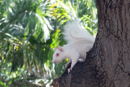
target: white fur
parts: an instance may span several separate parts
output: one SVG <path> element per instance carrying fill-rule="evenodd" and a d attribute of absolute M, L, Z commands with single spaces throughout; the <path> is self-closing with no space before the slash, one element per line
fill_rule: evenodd
<path fill-rule="evenodd" d="M 77 63 L 78 59 L 82 59 L 85 60 L 86 58 L 86 52 L 90 51 L 90 50 L 93 46 L 95 39 L 85 28 L 81 25 L 79 20 L 75 20 L 71 22 L 69 22 L 65 25 L 63 35 L 64 33 L 64 38 L 67 42 L 69 44 L 67 44 L 62 47 L 58 46 L 57 50 L 56 48 L 54 55 L 53 53 L 53 62 L 55 63 L 59 63 L 63 60 L 67 58 L 69 58 L 71 63 L 71 66 L 69 70 L 68 68 L 68 72 L 70 72 L 71 69 L 72 71 L 73 66 Z M 56 56 L 58 52 L 59 56 Z M 68 65 L 67 63 L 66 66 Z"/>

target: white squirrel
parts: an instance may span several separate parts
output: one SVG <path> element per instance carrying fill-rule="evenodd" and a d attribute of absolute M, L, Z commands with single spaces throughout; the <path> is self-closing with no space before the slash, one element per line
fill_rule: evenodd
<path fill-rule="evenodd" d="M 84 61 L 86 58 L 86 52 L 90 51 L 90 50 L 93 46 L 95 39 L 80 23 L 80 20 L 76 20 L 78 19 L 75 20 L 71 22 L 68 22 L 64 27 L 64 33 L 63 31 L 64 38 L 67 42 L 67 44 L 62 47 L 60 46 L 57 47 L 59 48 L 55 48 L 55 51 L 53 55 L 53 63 L 59 63 L 63 60 L 67 58 L 69 58 L 70 62 L 65 65 L 66 67 L 66 69 L 69 64 L 71 61 L 71 66 L 68 70 L 68 74 L 71 71 L 74 66 L 78 61 L 80 59 L 82 59 Z"/>

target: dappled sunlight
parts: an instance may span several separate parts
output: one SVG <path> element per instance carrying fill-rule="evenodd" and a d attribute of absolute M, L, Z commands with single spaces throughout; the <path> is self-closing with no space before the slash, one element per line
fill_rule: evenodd
<path fill-rule="evenodd" d="M 7 87 L 51 87 L 52 79 L 60 77 L 65 70 L 65 66 L 64 66 L 69 60 L 67 59 L 62 62 L 59 64 L 53 64 L 52 60 L 52 56 L 54 52 L 55 47 L 66 44 L 66 42 L 63 38 L 62 31 L 63 33 L 63 27 L 68 21 L 73 20 L 77 18 L 81 19 L 81 21 L 84 27 L 94 36 L 96 36 L 97 30 L 97 15 L 96 11 L 95 2 L 90 0 L 76 0 L 78 1 L 70 0 L 11 0 L 5 1 L 7 0 L 1 0 L 0 3 L 0 86 Z"/>

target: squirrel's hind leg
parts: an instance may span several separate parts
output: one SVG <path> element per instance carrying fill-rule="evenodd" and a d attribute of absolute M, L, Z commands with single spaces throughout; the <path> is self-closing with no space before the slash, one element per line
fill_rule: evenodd
<path fill-rule="evenodd" d="M 82 59 L 78 59 L 78 62 L 81 63 L 85 61 L 85 60 Z"/>

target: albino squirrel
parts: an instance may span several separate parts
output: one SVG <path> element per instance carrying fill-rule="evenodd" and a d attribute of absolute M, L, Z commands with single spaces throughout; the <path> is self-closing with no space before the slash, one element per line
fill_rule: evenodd
<path fill-rule="evenodd" d="M 84 61 L 86 58 L 86 52 L 90 51 L 90 50 L 93 46 L 95 39 L 80 23 L 80 20 L 73 20 L 75 21 L 68 22 L 64 27 L 64 33 L 63 31 L 64 38 L 67 42 L 67 44 L 62 47 L 60 46 L 57 47 L 59 48 L 55 48 L 55 51 L 53 55 L 53 63 L 59 63 L 63 60 L 67 58 L 71 59 L 70 60 L 69 63 L 68 62 L 65 66 L 67 67 L 69 64 L 71 61 L 71 66 L 68 70 L 68 74 L 71 71 L 74 66 L 78 61 L 80 59 L 82 59 Z"/>

